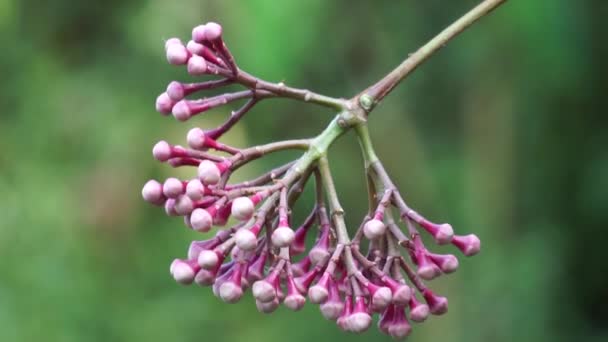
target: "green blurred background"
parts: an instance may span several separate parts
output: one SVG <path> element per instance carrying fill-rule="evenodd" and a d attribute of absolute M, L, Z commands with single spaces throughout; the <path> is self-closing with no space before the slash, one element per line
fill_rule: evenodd
<path fill-rule="evenodd" d="M 190 240 L 200 237 L 140 199 L 140 188 L 147 179 L 188 174 L 154 162 L 150 149 L 159 138 L 182 144 L 190 126 L 214 127 L 230 113 L 226 107 L 183 124 L 154 112 L 154 100 L 171 79 L 187 79 L 184 69 L 167 65 L 162 40 L 173 36 L 188 37 L 192 26 L 211 20 L 222 22 L 226 38 L 241 67 L 265 79 L 306 87 L 335 96 L 351 96 L 369 84 L 479 1 L 380 1 L 314 0 L 286 1 L 130 0 L 83 1 L 0 0 L 0 148 L 0 341 L 223 341 L 390 340 L 373 329 L 361 336 L 342 333 L 310 304 L 299 314 L 282 309 L 269 316 L 258 314 L 250 296 L 237 305 L 222 304 L 208 289 L 177 286 L 167 272 L 171 258 L 183 256 Z M 412 205 L 435 220 L 451 222 L 458 232 L 479 234 L 484 244 L 481 255 L 461 261 L 460 272 L 434 281 L 433 287 L 450 298 L 450 313 L 415 326 L 411 341 L 606 341 L 608 337 L 608 274 L 603 251 L 608 221 L 608 128 L 604 104 L 608 78 L 604 22 L 608 12 L 607 1 L 511 1 L 446 47 L 393 92 L 374 113 L 370 123 L 379 155 Z M 225 140 L 240 147 L 283 138 L 314 136 L 333 116 L 323 109 L 278 99 L 260 104 Z M 355 139 L 350 134 L 334 146 L 330 158 L 350 227 L 356 227 L 367 206 L 361 160 Z M 255 165 L 239 177 L 251 176 L 291 156 L 281 155 Z"/>

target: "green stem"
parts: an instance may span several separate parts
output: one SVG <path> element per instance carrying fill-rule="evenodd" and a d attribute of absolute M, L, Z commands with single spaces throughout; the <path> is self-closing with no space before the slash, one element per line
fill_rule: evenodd
<path fill-rule="evenodd" d="M 453 23 L 411 55 L 392 71 L 375 84 L 371 86 L 360 94 L 360 103 L 368 113 L 377 104 L 396 86 L 420 65 L 435 53 L 443 47 L 452 39 L 461 33 L 467 28 L 494 9 L 508 0 L 485 0 Z"/>

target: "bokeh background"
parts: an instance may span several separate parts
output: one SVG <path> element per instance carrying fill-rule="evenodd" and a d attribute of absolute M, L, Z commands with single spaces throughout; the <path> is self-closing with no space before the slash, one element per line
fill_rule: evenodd
<path fill-rule="evenodd" d="M 177 171 L 154 162 L 150 149 L 159 138 L 182 144 L 190 126 L 214 127 L 230 113 L 225 107 L 183 124 L 154 112 L 154 100 L 171 79 L 189 79 L 182 68 L 170 67 L 164 60 L 163 40 L 173 36 L 188 37 L 193 26 L 212 19 L 223 23 L 225 36 L 241 67 L 269 80 L 285 82 L 335 96 L 351 96 L 373 82 L 478 1 L 325 1 L 321 0 L 287 1 L 130 0 L 81 1 L 1 0 L 0 5 L 0 246 L 0 341 L 227 341 L 390 340 L 373 329 L 361 337 L 342 333 L 310 304 L 299 314 L 282 309 L 269 316 L 258 314 L 250 296 L 237 305 L 222 304 L 208 289 L 177 286 L 167 272 L 171 259 L 183 256 L 190 240 L 200 237 L 140 199 L 140 188 L 149 177 L 164 179 Z M 608 277 L 605 249 L 608 214 L 608 128 L 605 110 L 608 71 L 606 67 L 605 20 L 608 10 L 607 1 L 511 1 L 455 40 L 395 90 L 374 113 L 370 123 L 379 155 L 412 205 L 436 220 L 451 222 L 458 232 L 476 232 L 483 240 L 483 251 L 478 257 L 462 260 L 460 272 L 434 281 L 434 287 L 450 298 L 450 313 L 415 326 L 411 341 L 606 341 L 608 337 Z M 333 115 L 323 109 L 278 99 L 260 104 L 225 140 L 240 147 L 283 138 L 312 136 L 321 130 Z M 355 228 L 366 207 L 361 159 L 355 139 L 349 134 L 329 154 L 350 227 Z M 281 155 L 256 164 L 239 176 L 249 177 L 293 155 Z"/>

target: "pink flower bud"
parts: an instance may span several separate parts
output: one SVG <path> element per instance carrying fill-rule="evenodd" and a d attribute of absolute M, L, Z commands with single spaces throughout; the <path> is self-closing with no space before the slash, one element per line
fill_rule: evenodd
<path fill-rule="evenodd" d="M 365 298 L 361 296 L 355 299 L 355 305 L 352 314 L 347 317 L 346 325 L 348 326 L 348 330 L 352 331 L 356 333 L 361 333 L 365 331 L 370 327 L 372 322 L 372 318 L 368 311 L 367 306 L 365 302 Z"/>
<path fill-rule="evenodd" d="M 344 304 L 341 299 L 339 293 L 337 285 L 335 281 L 330 279 L 329 286 L 329 295 L 328 299 L 324 303 L 320 305 L 320 310 L 323 316 L 328 320 L 336 321 L 341 314 L 344 309 Z"/>
<path fill-rule="evenodd" d="M 252 200 L 247 197 L 238 197 L 233 201 L 231 209 L 231 213 L 234 218 L 241 221 L 245 221 L 249 220 L 252 216 L 255 208 Z"/>
<path fill-rule="evenodd" d="M 166 44 L 166 57 L 168 62 L 173 65 L 181 65 L 186 64 L 188 60 L 189 54 L 185 46 L 179 41 L 174 41 L 170 44 Z M 169 43 L 170 40 L 166 42 Z"/>
<path fill-rule="evenodd" d="M 175 204 L 175 212 L 179 215 L 181 216 L 191 214 L 194 208 L 194 205 L 192 201 L 189 197 L 184 195 L 181 195 L 176 199 Z"/>
<path fill-rule="evenodd" d="M 292 271 L 295 276 L 300 276 L 309 271 L 312 264 L 309 256 L 307 255 L 295 264 L 292 264 Z M 292 246 L 293 248 L 293 243 Z"/>
<path fill-rule="evenodd" d="M 404 307 L 400 306 L 396 306 L 394 312 L 393 319 L 388 325 L 388 334 L 392 337 L 396 339 L 402 339 L 409 335 L 411 331 L 411 326 L 406 317 Z"/>
<path fill-rule="evenodd" d="M 153 157 L 159 161 L 164 162 L 168 160 L 171 156 L 171 147 L 166 141 L 162 140 L 160 141 L 154 145 L 153 150 Z"/>
<path fill-rule="evenodd" d="M 219 288 L 219 296 L 224 302 L 231 303 L 235 303 L 239 301 L 243 295 L 243 291 L 241 285 L 242 270 L 244 266 L 243 264 L 235 264 L 233 267 L 233 272 L 229 280 L 222 283 Z"/>
<path fill-rule="evenodd" d="M 194 27 L 192 31 L 192 40 L 195 42 L 200 43 L 205 41 L 206 39 L 206 35 L 205 33 L 206 29 L 206 25 L 199 25 L 195 27 Z"/>
<path fill-rule="evenodd" d="M 209 41 L 213 41 L 218 39 L 221 38 L 222 32 L 222 26 L 214 22 L 210 22 L 205 25 L 204 33 L 205 37 L 205 39 Z"/>
<path fill-rule="evenodd" d="M 412 295 L 409 302 L 410 312 L 410 317 L 412 321 L 418 322 L 422 322 L 426 320 L 429 314 L 429 308 L 427 304 L 421 303 L 416 299 L 414 295 Z"/>
<path fill-rule="evenodd" d="M 284 305 L 288 308 L 294 311 L 298 311 L 304 306 L 306 301 L 305 297 L 301 295 L 296 286 L 292 277 L 288 277 L 287 283 L 288 291 L 287 295 L 284 300 Z"/>
<path fill-rule="evenodd" d="M 395 305 L 391 304 L 383 311 L 378 322 L 378 329 L 382 332 L 386 334 L 389 334 L 389 327 L 393 320 L 394 319 Z"/>
<path fill-rule="evenodd" d="M 191 56 L 188 61 L 187 68 L 188 74 L 195 76 L 205 75 L 208 72 L 208 68 L 207 63 L 203 57 L 196 55 Z"/>
<path fill-rule="evenodd" d="M 203 130 L 197 127 L 190 129 L 187 135 L 187 142 L 190 147 L 197 150 L 202 150 L 206 147 L 205 144 L 206 140 L 205 138 L 205 134 Z"/>
<path fill-rule="evenodd" d="M 200 269 L 196 275 L 194 279 L 194 281 L 197 285 L 202 286 L 212 286 L 216 279 L 216 274 L 211 271 L 204 269 Z"/>
<path fill-rule="evenodd" d="M 172 109 L 172 113 L 175 118 L 180 121 L 185 121 L 189 119 L 191 117 L 192 113 L 188 104 L 187 100 L 182 100 L 180 101 L 179 101 L 174 105 Z"/>
<path fill-rule="evenodd" d="M 429 307 L 430 313 L 437 315 L 441 315 L 447 312 L 448 308 L 448 301 L 446 297 L 439 296 L 435 294 L 429 289 L 427 287 L 422 293 Z"/>
<path fill-rule="evenodd" d="M 186 187 L 186 195 L 195 201 L 200 200 L 204 197 L 204 192 L 205 190 L 203 184 L 198 179 L 194 179 L 189 181 Z"/>
<path fill-rule="evenodd" d="M 198 171 L 198 175 L 203 184 L 208 185 L 213 185 L 218 183 L 221 177 L 221 172 L 217 165 L 213 162 L 209 160 L 204 160 L 199 164 Z"/>
<path fill-rule="evenodd" d="M 267 314 L 274 312 L 279 306 L 279 301 L 276 297 L 274 300 L 267 302 L 262 302 L 258 300 L 256 300 L 256 308 L 257 308 L 259 312 Z"/>
<path fill-rule="evenodd" d="M 196 263 L 186 260 L 175 259 L 172 263 L 170 267 L 170 272 L 174 279 L 179 283 L 187 285 L 192 283 L 194 279 L 195 275 L 199 269 L 198 265 Z"/>
<path fill-rule="evenodd" d="M 247 278 L 250 283 L 263 279 L 264 275 L 264 269 L 266 262 L 267 258 L 267 254 L 268 253 L 264 252 L 258 256 L 253 260 L 251 261 L 249 265 L 247 274 Z"/>
<path fill-rule="evenodd" d="M 381 220 L 375 219 L 374 219 L 367 221 L 363 228 L 364 235 L 365 235 L 367 239 L 372 240 L 378 239 L 384 235 L 386 231 L 386 226 Z"/>
<path fill-rule="evenodd" d="M 437 243 L 441 245 L 446 244 L 451 242 L 453 235 L 453 229 L 451 225 L 446 223 L 442 224 L 437 224 L 424 220 L 419 224 L 432 235 Z"/>
<path fill-rule="evenodd" d="M 167 49 L 170 45 L 177 44 L 182 44 L 181 40 L 178 38 L 172 37 L 174 38 L 170 38 L 165 41 L 165 49 Z"/>
<path fill-rule="evenodd" d="M 164 93 L 162 93 L 157 97 L 155 105 L 156 111 L 164 115 L 166 115 L 171 114 L 172 110 L 173 107 L 175 103 L 165 91 Z"/>
<path fill-rule="evenodd" d="M 370 282 L 367 287 L 368 290 L 371 296 L 371 308 L 376 312 L 382 312 L 392 301 L 392 290 L 388 287 L 382 286 L 378 286 Z"/>
<path fill-rule="evenodd" d="M 478 237 L 473 234 L 462 236 L 454 236 L 452 240 L 452 244 L 462 251 L 463 254 L 467 256 L 471 256 L 476 254 L 480 251 L 481 243 Z"/>
<path fill-rule="evenodd" d="M 168 216 L 178 216 L 178 215 L 175 210 L 175 199 L 170 198 L 165 201 L 165 211 Z"/>
<path fill-rule="evenodd" d="M 254 297 L 258 301 L 265 303 L 274 301 L 277 297 L 277 291 L 275 286 L 268 281 L 264 279 L 264 280 L 257 281 L 253 284 L 252 289 L 252 293 Z"/>
<path fill-rule="evenodd" d="M 142 196 L 144 200 L 150 203 L 157 205 L 161 205 L 166 199 L 163 193 L 162 185 L 158 181 L 154 180 L 150 180 L 146 182 L 142 189 Z"/>
<path fill-rule="evenodd" d="M 446 273 L 450 273 L 455 272 L 459 265 L 458 259 L 453 255 L 449 254 L 445 255 L 428 253 L 428 256 L 434 264 L 435 264 L 440 268 L 442 272 Z"/>
<path fill-rule="evenodd" d="M 257 246 L 257 236 L 250 230 L 246 228 L 241 228 L 236 232 L 234 236 L 235 238 L 235 242 L 239 249 L 246 251 L 250 251 L 254 250 Z"/>
<path fill-rule="evenodd" d="M 349 322 L 349 318 L 352 313 L 353 307 L 352 300 L 352 296 L 350 295 L 345 296 L 343 311 L 338 318 L 336 323 L 342 330 L 347 331 L 351 331 Z"/>
<path fill-rule="evenodd" d="M 330 281 L 331 275 L 325 271 L 322 276 L 315 285 L 309 288 L 308 292 L 308 296 L 311 302 L 315 304 L 321 304 L 327 301 L 329 296 L 329 288 L 328 286 Z"/>
<path fill-rule="evenodd" d="M 165 196 L 169 198 L 176 198 L 182 194 L 184 189 L 182 181 L 176 178 L 171 177 L 171 178 L 166 179 L 162 187 L 164 196 Z"/>
<path fill-rule="evenodd" d="M 322 263 L 326 261 L 330 257 L 329 248 L 329 228 L 325 227 L 322 231 L 320 236 L 318 240 L 310 251 L 309 256 L 313 265 L 317 265 Z"/>
<path fill-rule="evenodd" d="M 279 248 L 286 247 L 290 245 L 293 241 L 295 237 L 295 233 L 291 228 L 284 226 L 279 226 L 273 231 L 271 238 L 273 245 Z"/>
<path fill-rule="evenodd" d="M 165 94 L 173 101 L 176 102 L 182 100 L 185 96 L 185 91 L 183 86 L 181 83 L 176 81 L 171 81 L 168 86 Z"/>
<path fill-rule="evenodd" d="M 388 276 L 383 276 L 381 280 L 385 285 L 391 289 L 392 293 L 392 301 L 394 304 L 402 306 L 407 305 L 409 301 L 412 294 L 410 287 L 406 285 L 396 281 Z"/>
<path fill-rule="evenodd" d="M 193 40 L 189 40 L 187 44 L 186 45 L 187 50 L 191 53 L 195 55 L 203 56 L 204 50 L 205 50 L 205 46 L 196 42 Z"/>
<path fill-rule="evenodd" d="M 434 264 L 426 255 L 424 251 L 418 251 L 414 253 L 414 260 L 418 266 L 417 273 L 422 279 L 429 280 L 433 279 L 441 274 L 440 270 L 437 265 Z"/>
<path fill-rule="evenodd" d="M 206 232 L 209 231 L 212 225 L 212 217 L 207 210 L 200 208 L 195 208 L 191 213 L 191 217 L 190 222 L 194 230 L 202 232 Z"/>
<path fill-rule="evenodd" d="M 198 265 L 204 269 L 210 270 L 215 269 L 218 265 L 220 261 L 220 259 L 218 255 L 215 251 L 211 250 L 202 250 L 198 256 L 197 261 Z"/>

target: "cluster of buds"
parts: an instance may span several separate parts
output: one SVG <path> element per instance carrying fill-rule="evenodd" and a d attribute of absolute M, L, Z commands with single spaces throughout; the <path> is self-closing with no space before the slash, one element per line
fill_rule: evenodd
<path fill-rule="evenodd" d="M 246 148 L 232 147 L 217 140 L 262 98 L 286 97 L 334 107 L 343 105 L 343 100 L 329 98 L 303 90 L 260 80 L 239 69 L 222 38 L 222 28 L 216 22 L 194 27 L 191 40 L 184 45 L 178 38 L 170 38 L 165 44 L 167 60 L 172 65 L 185 65 L 190 75 L 209 75 L 215 79 L 197 83 L 171 82 L 155 103 L 157 110 L 183 121 L 210 109 L 243 99 L 250 99 L 220 126 L 209 130 L 194 128 L 187 133 L 185 147 L 160 141 L 153 148 L 153 158 L 175 167 L 192 167 L 195 171 L 191 179 L 168 178 L 162 182 L 150 180 L 143 186 L 142 195 L 147 202 L 164 207 L 168 216 L 182 216 L 186 227 L 201 233 L 216 230 L 214 237 L 191 243 L 186 257 L 171 262 L 170 273 L 178 283 L 211 286 L 215 295 L 227 303 L 239 302 L 247 289 L 251 289 L 258 311 L 270 314 L 282 304 L 293 311 L 300 310 L 307 301 L 319 306 L 322 315 L 346 331 L 361 333 L 371 327 L 373 314 L 379 314 L 378 326 L 381 331 L 396 338 L 403 338 L 411 332 L 410 322 L 424 322 L 429 315 L 441 315 L 447 311 L 448 300 L 431 290 L 424 282 L 455 271 L 459 265 L 456 256 L 431 253 L 422 241 L 421 233 L 429 233 L 438 245 L 451 244 L 467 256 L 477 254 L 481 241 L 474 235 L 455 236 L 450 224 L 434 224 L 407 206 L 379 162 L 372 162 L 367 174 L 370 179 L 370 210 L 351 240 L 348 234 L 325 156 L 316 152 L 332 142 L 325 137 L 336 138 L 336 134 L 330 133 L 311 139 L 287 140 Z M 248 181 L 231 183 L 231 175 L 239 168 L 264 155 L 286 149 L 301 149 L 306 152 L 298 160 L 284 164 Z M 309 215 L 295 229 L 291 209 L 309 180 L 314 178 L 316 197 Z M 231 84 L 243 85 L 247 90 L 198 99 L 186 98 L 205 90 L 221 88 Z"/>

